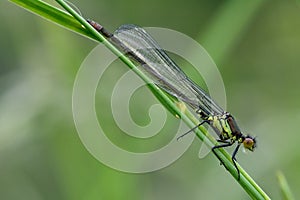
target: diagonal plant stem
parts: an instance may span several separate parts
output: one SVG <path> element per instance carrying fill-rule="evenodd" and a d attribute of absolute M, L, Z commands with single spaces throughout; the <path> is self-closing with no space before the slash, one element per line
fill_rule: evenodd
<path fill-rule="evenodd" d="M 131 69 L 144 81 L 146 82 L 151 90 L 155 95 L 170 111 L 178 116 L 191 128 L 199 124 L 199 120 L 187 109 L 182 109 L 182 106 L 178 106 L 178 102 L 175 102 L 161 90 L 144 74 L 133 64 L 129 58 L 128 58 L 108 41 L 99 33 L 81 16 L 72 9 L 67 3 L 62 0 L 55 0 L 69 13 L 67 13 L 44 2 L 37 0 L 9 0 L 26 9 L 75 32 L 102 43 L 115 54 Z M 238 176 L 235 167 L 232 162 L 230 154 L 223 149 L 216 149 L 216 153 L 223 162 L 231 175 L 233 176 L 249 195 L 253 199 L 270 199 L 268 196 L 245 171 L 240 165 L 238 165 L 240 172 L 240 180 L 238 180 Z M 217 144 L 216 140 L 208 132 L 202 125 L 197 129 L 195 130 L 197 137 L 211 148 Z M 180 104 L 184 105 L 181 101 Z"/>
<path fill-rule="evenodd" d="M 286 179 L 282 171 L 278 171 L 276 175 L 277 175 L 277 177 L 281 191 L 282 197 L 285 200 L 293 200 L 295 199 L 290 188 Z"/>

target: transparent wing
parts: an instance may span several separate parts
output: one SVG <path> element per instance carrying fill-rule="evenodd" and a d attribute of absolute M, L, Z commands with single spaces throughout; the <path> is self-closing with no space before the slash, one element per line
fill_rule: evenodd
<path fill-rule="evenodd" d="M 141 70 L 145 72 L 154 82 L 157 86 L 186 103 L 195 109 L 200 110 L 207 115 L 212 115 L 221 114 L 224 112 L 222 108 L 215 103 L 203 89 L 202 89 L 186 76 L 186 75 L 171 59 L 164 50 L 160 48 L 156 41 L 143 29 L 134 25 L 123 25 L 115 31 L 114 35 L 126 48 L 127 53 L 133 55 L 132 57 L 141 64 Z"/>

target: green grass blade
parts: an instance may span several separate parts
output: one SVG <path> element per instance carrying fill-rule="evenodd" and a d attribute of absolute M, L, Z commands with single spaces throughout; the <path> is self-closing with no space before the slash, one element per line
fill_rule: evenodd
<path fill-rule="evenodd" d="M 66 12 L 53 6 L 42 1 L 36 0 L 9 0 L 12 2 L 28 10 L 33 13 L 46 19 L 72 31 L 92 39 L 95 39 L 94 35 L 89 32 L 91 31 L 86 30 L 73 16 Z"/>
<path fill-rule="evenodd" d="M 284 175 L 281 171 L 278 171 L 277 174 L 277 178 L 280 186 L 281 192 L 283 199 L 284 200 L 294 200 L 294 198 L 287 181 Z"/>

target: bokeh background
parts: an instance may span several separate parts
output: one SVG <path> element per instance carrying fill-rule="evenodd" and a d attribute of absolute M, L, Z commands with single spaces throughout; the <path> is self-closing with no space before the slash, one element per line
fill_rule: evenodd
<path fill-rule="evenodd" d="M 0 85 L 0 199 L 6 200 L 23 199 L 146 199 L 250 199 L 239 185 L 219 164 L 212 154 L 203 159 L 198 159 L 200 141 L 195 140 L 187 152 L 178 160 L 170 166 L 155 172 L 144 174 L 130 174 L 113 170 L 99 162 L 87 151 L 81 142 L 75 128 L 72 115 L 72 90 L 77 71 L 84 58 L 98 43 L 71 32 L 45 20 L 7 1 L 0 1 L 1 29 L 0 45 L 1 50 Z M 112 31 L 122 24 L 133 23 L 142 26 L 150 26 L 170 28 L 189 35 L 205 47 L 216 63 L 222 75 L 226 89 L 228 110 L 236 116 L 242 129 L 258 137 L 258 148 L 254 153 L 244 154 L 240 152 L 238 156 L 239 162 L 247 171 L 273 199 L 281 199 L 276 174 L 278 170 L 283 171 L 295 196 L 300 196 L 299 185 L 300 152 L 299 148 L 300 96 L 299 83 L 300 65 L 300 3 L 294 0 L 255 1 L 201 1 L 197 0 L 179 1 L 139 1 L 95 0 L 79 1 L 72 1 L 86 17 L 96 20 Z M 128 68 L 117 60 L 107 74 L 107 78 L 101 81 L 97 93 L 97 111 L 100 121 L 106 128 L 112 141 L 128 151 L 146 152 L 167 143 L 178 126 L 178 121 L 169 113 L 166 128 L 158 135 L 149 141 L 131 138 L 116 127 L 109 111 L 109 101 L 112 85 Z M 130 107 L 133 119 L 140 125 L 149 124 L 148 109 L 155 100 L 146 87 L 138 91 Z M 152 97 L 144 99 L 144 93 Z M 47 1 L 55 6 L 55 2 Z"/>

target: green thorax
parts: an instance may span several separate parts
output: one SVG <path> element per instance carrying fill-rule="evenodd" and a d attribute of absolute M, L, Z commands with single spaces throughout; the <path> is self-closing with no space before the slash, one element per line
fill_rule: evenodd
<path fill-rule="evenodd" d="M 224 113 L 223 115 L 216 115 L 208 117 L 207 120 L 208 120 L 210 125 L 218 135 L 219 136 L 221 140 L 227 140 L 236 141 L 240 139 L 242 135 L 239 128 L 236 123 L 233 117 L 228 113 Z"/>

